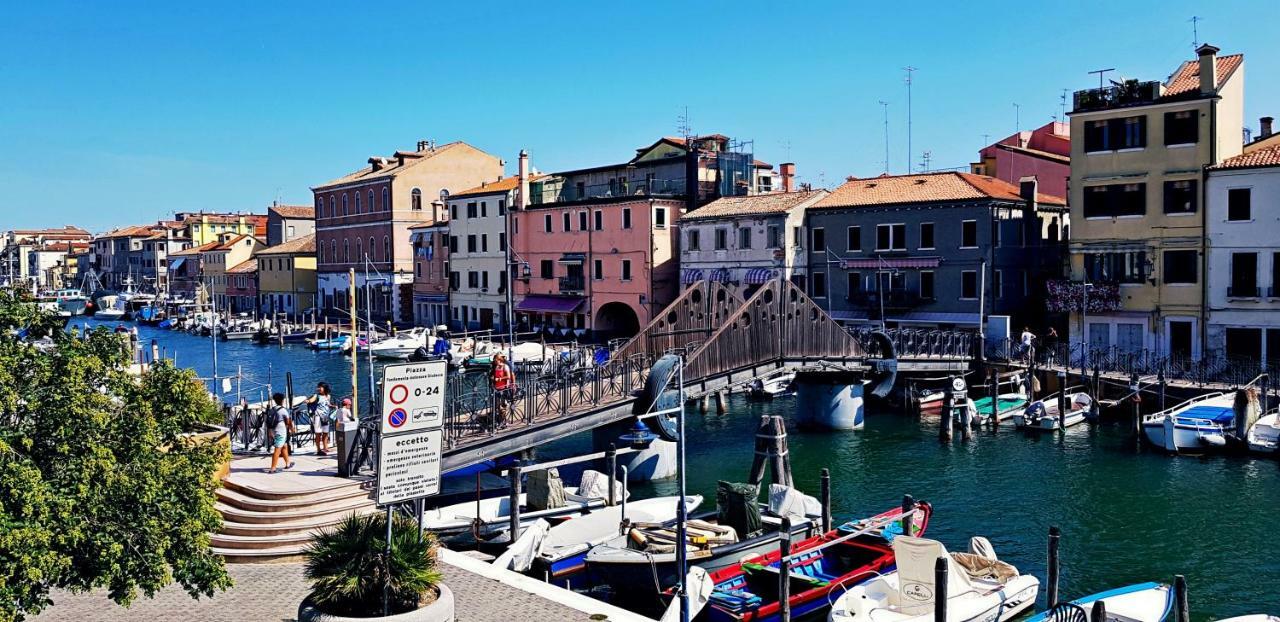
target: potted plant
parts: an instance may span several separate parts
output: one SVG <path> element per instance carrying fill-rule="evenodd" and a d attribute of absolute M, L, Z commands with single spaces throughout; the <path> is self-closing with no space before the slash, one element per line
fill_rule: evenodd
<path fill-rule="evenodd" d="M 385 513 L 349 516 L 333 528 L 320 532 L 307 550 L 305 575 L 311 585 L 312 592 L 299 607 L 298 622 L 341 622 L 375 620 L 398 622 L 452 622 L 454 618 L 454 599 L 451 591 L 440 582 L 441 574 L 436 567 L 437 542 L 432 534 L 419 534 L 415 522 L 398 516 L 393 520 L 389 555 L 387 551 L 387 526 Z M 384 593 L 389 607 L 384 616 Z"/>

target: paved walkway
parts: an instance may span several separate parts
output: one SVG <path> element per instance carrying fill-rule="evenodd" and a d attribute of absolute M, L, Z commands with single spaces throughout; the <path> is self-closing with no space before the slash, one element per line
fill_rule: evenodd
<path fill-rule="evenodd" d="M 308 593 L 301 563 L 276 564 L 234 564 L 228 566 L 236 585 L 211 599 L 192 600 L 179 586 L 169 586 L 150 599 L 140 596 L 128 610 L 110 601 L 103 592 L 77 595 L 59 591 L 52 594 L 53 606 L 31 620 L 35 622 L 295 622 L 298 605 Z M 601 603 L 597 609 L 587 597 L 561 591 L 559 598 L 553 598 L 555 588 L 540 583 L 534 588 L 547 594 L 541 595 L 488 578 L 448 563 L 441 563 L 446 583 L 455 594 L 457 622 L 509 622 L 517 620 L 537 620 L 541 622 L 579 622 L 610 620 L 621 622 L 641 619 L 620 613 Z M 568 600 L 594 613 L 583 612 L 561 603 Z M 467 559 L 469 567 L 477 563 Z"/>

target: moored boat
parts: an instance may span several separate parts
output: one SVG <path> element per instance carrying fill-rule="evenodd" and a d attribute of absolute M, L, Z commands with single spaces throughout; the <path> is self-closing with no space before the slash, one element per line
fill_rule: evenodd
<path fill-rule="evenodd" d="M 470 530 L 482 537 L 508 527 L 511 516 L 510 496 L 503 496 L 473 501 L 467 501 L 424 511 L 423 528 L 442 536 L 454 535 Z M 529 507 L 530 492 L 522 492 L 519 497 L 521 524 L 531 523 L 539 519 L 547 519 L 578 514 L 606 505 L 608 485 L 604 475 L 598 472 L 588 470 L 583 472 L 579 487 L 556 487 L 564 493 L 561 500 L 558 494 L 544 495 L 533 494 L 538 508 Z M 619 484 L 615 487 L 620 501 L 624 488 Z M 548 503 L 551 496 L 558 498 Z"/>
<path fill-rule="evenodd" d="M 754 399 L 770 400 L 793 392 L 792 384 L 796 375 L 794 371 L 783 371 L 762 378 L 758 378 L 752 382 L 749 392 L 749 396 Z"/>
<path fill-rule="evenodd" d="M 1246 438 L 1247 446 L 1250 451 L 1261 454 L 1276 455 L 1280 452 L 1280 415 L 1274 412 L 1262 417 L 1249 428 Z"/>
<path fill-rule="evenodd" d="M 339 351 L 346 352 L 350 347 L 350 335 L 343 334 L 335 337 L 324 339 L 308 339 L 307 342 L 310 347 L 315 350 L 328 351 Z"/>
<path fill-rule="evenodd" d="M 1092 398 L 1083 391 L 1068 389 L 1063 396 L 1060 392 L 1031 402 L 1024 409 L 1012 416 L 1016 428 L 1037 431 L 1051 431 L 1073 426 L 1085 421 L 1093 402 Z M 1061 397 L 1065 397 L 1065 412 L 1062 408 L 1063 403 Z"/>
<path fill-rule="evenodd" d="M 1168 617 L 1174 606 L 1175 593 L 1168 584 L 1149 582 L 1109 590 L 1059 604 L 1056 608 L 1078 608 L 1077 615 L 1083 615 L 1086 621 L 1092 622 L 1093 604 L 1102 600 L 1106 613 L 1107 620 L 1121 620 L 1127 622 L 1160 622 Z M 1028 618 L 1025 622 L 1044 622 L 1052 620 L 1063 619 L 1053 615 L 1054 609 Z"/>
<path fill-rule="evenodd" d="M 1142 417 L 1141 427 L 1144 437 L 1155 446 L 1171 452 L 1202 452 L 1224 446 L 1227 428 L 1234 420 L 1234 394 L 1226 392 L 1218 392 L 1199 396 L 1160 412 Z"/>
<path fill-rule="evenodd" d="M 418 327 L 374 342 L 368 345 L 368 350 L 374 357 L 382 359 L 401 360 L 407 359 L 420 347 L 430 348 L 434 340 L 427 328 Z"/>

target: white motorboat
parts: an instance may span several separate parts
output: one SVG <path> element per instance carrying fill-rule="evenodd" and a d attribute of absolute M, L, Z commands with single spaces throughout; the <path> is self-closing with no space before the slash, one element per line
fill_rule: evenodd
<path fill-rule="evenodd" d="M 586 553 L 593 547 L 608 541 L 619 534 L 624 518 L 630 523 L 660 523 L 675 520 L 679 497 L 667 496 L 626 503 L 623 515 L 624 505 L 607 506 L 578 517 L 570 519 L 550 529 L 539 546 L 539 552 L 534 561 L 532 569 L 535 575 L 549 580 L 565 578 L 584 569 Z M 687 511 L 691 513 L 700 505 L 703 497 L 696 495 L 685 496 Z"/>
<path fill-rule="evenodd" d="M 1250 615 L 1241 616 L 1220 620 L 1217 622 L 1280 622 L 1280 616 L 1277 616 L 1265 614 L 1254 614 Z"/>
<path fill-rule="evenodd" d="M 420 347 L 424 347 L 430 350 L 435 340 L 427 328 L 418 327 L 407 331 L 400 332 L 393 336 L 374 342 L 368 346 L 369 351 L 372 356 L 382 359 L 399 360 L 407 359 Z"/>
<path fill-rule="evenodd" d="M 1141 427 L 1145 437 L 1154 445 L 1172 452 L 1199 452 L 1224 446 L 1226 442 L 1226 432 L 1234 418 L 1234 394 L 1227 392 L 1217 392 L 1197 397 L 1160 412 L 1143 417 Z"/>
<path fill-rule="evenodd" d="M 1054 394 L 1030 403 L 1025 409 L 1014 415 L 1013 420 L 1018 429 L 1052 431 L 1075 425 L 1085 421 L 1092 405 L 1092 398 L 1085 392 L 1068 389 L 1066 393 L 1066 413 L 1060 412 L 1060 394 Z"/>
<path fill-rule="evenodd" d="M 1168 617 L 1174 606 L 1174 591 L 1166 584 L 1149 582 L 1106 591 L 1070 601 L 1069 605 L 1081 608 L 1087 620 L 1092 622 L 1093 604 L 1102 600 L 1108 621 L 1141 622 L 1160 622 Z M 1043 612 L 1029 618 L 1024 622 L 1044 622 L 1052 618 L 1049 612 Z"/>
<path fill-rule="evenodd" d="M 1256 453 L 1274 455 L 1280 452 L 1280 415 L 1274 412 L 1260 418 L 1249 429 L 1246 436 L 1247 445 L 1249 450 Z"/>
<path fill-rule="evenodd" d="M 935 565 L 938 558 L 946 558 L 948 566 L 946 593 L 946 617 L 948 621 L 962 622 L 1012 619 L 1035 604 L 1040 581 L 1034 576 L 1020 574 L 1015 567 L 997 558 L 985 538 L 972 538 L 969 553 L 948 554 L 941 543 L 930 539 L 897 535 L 892 542 L 897 570 L 852 587 L 833 604 L 828 618 L 830 622 L 874 622 L 933 621 L 936 600 Z"/>
<path fill-rule="evenodd" d="M 127 301 L 117 296 L 105 296 L 99 299 L 99 307 L 95 314 L 96 319 L 108 321 L 117 321 L 123 319 L 127 312 Z M 103 303 L 109 300 L 109 304 L 103 304 Z"/>
<path fill-rule="evenodd" d="M 84 296 L 80 289 L 74 288 L 68 288 L 66 289 L 56 290 L 52 294 L 56 299 L 61 313 L 69 317 L 74 316 L 82 315 L 87 308 L 88 298 Z"/>
<path fill-rule="evenodd" d="M 768 400 L 793 392 L 792 384 L 796 375 L 794 371 L 783 371 L 754 380 L 751 385 L 749 395 L 754 399 L 761 399 Z"/>
<path fill-rule="evenodd" d="M 511 517 L 509 496 L 502 496 L 474 501 L 464 502 L 424 511 L 423 529 L 443 536 L 466 532 L 476 526 L 479 517 L 478 527 L 483 534 L 507 527 Z M 522 524 L 540 519 L 576 514 L 604 505 L 604 497 L 592 498 L 578 496 L 576 487 L 565 487 L 564 491 L 566 504 L 562 507 L 532 511 L 525 510 L 529 493 L 520 493 L 519 502 L 522 508 L 520 516 Z"/>

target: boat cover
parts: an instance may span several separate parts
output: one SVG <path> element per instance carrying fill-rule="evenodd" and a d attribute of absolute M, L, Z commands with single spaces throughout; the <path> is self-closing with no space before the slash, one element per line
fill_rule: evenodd
<path fill-rule="evenodd" d="M 530 472 L 528 476 L 528 491 L 526 499 L 526 504 L 529 510 L 535 511 L 559 508 L 566 506 L 565 488 L 556 468 L 548 468 Z"/>
<path fill-rule="evenodd" d="M 769 490 L 769 512 L 777 517 L 794 516 L 822 516 L 821 503 L 816 499 L 801 492 L 797 489 L 780 484 L 771 484 Z"/>
<path fill-rule="evenodd" d="M 902 614 L 921 615 L 933 611 L 935 602 L 935 563 L 941 557 L 948 559 L 947 599 L 973 590 L 970 580 L 959 564 L 951 560 L 944 546 L 938 541 L 911 536 L 899 535 L 893 539 L 892 544 L 899 577 L 899 609 Z"/>
<path fill-rule="evenodd" d="M 758 501 L 758 486 L 751 484 L 720 481 L 717 486 L 717 497 L 718 523 L 730 527 L 743 538 L 750 538 L 762 531 L 762 523 Z"/>
<path fill-rule="evenodd" d="M 1234 412 L 1231 406 L 1219 406 L 1202 404 L 1194 406 L 1178 414 L 1179 417 L 1195 419 L 1200 419 L 1209 420 L 1221 425 L 1231 423 L 1234 418 Z"/>

